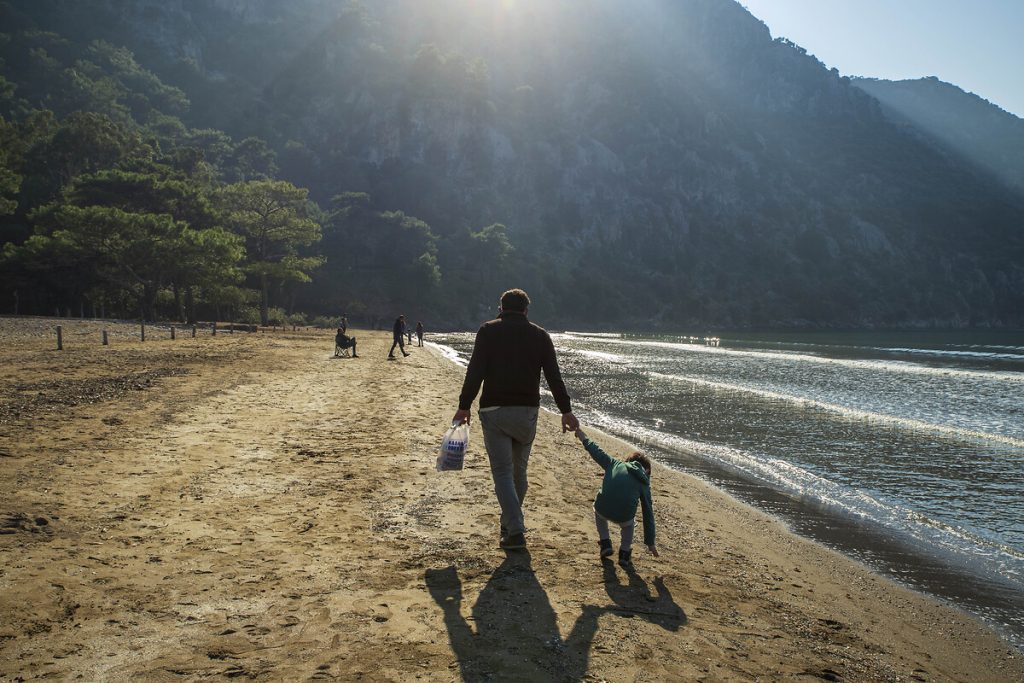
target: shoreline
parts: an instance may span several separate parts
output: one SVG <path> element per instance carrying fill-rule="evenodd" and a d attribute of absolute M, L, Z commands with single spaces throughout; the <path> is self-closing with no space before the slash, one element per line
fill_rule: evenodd
<path fill-rule="evenodd" d="M 9 408 L 18 399 L 18 414 L 0 423 L 0 480 L 8 490 L 0 548 L 0 677 L 71 676 L 110 680 L 193 680 L 217 674 L 258 679 L 425 680 L 751 680 L 780 678 L 842 680 L 1012 680 L 1024 677 L 1023 658 L 992 631 L 965 614 L 880 577 L 840 554 L 790 532 L 782 523 L 689 475 L 660 467 L 653 480 L 661 559 L 637 546 L 635 575 L 598 562 L 590 506 L 600 475 L 571 435 L 561 435 L 555 416 L 542 414 L 531 462 L 531 488 L 526 502 L 528 553 L 504 553 L 497 548 L 497 511 L 475 410 L 465 471 L 434 472 L 437 443 L 455 408 L 463 370 L 430 349 L 413 348 L 411 357 L 385 361 L 390 335 L 357 330 L 360 359 L 331 359 L 332 332 L 289 333 L 119 344 L 57 353 L 42 339 L 0 349 L 0 383 Z M 622 442 L 591 428 L 587 431 L 613 454 L 622 454 Z M 145 382 L 142 373 L 175 370 Z"/>

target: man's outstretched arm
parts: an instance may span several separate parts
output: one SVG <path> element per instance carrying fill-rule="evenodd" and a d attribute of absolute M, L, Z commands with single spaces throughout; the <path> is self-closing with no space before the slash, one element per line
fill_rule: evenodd
<path fill-rule="evenodd" d="M 549 388 L 561 413 L 562 433 L 569 431 L 574 432 L 579 426 L 579 422 L 572 412 L 570 398 L 562 379 L 555 352 L 550 336 L 546 336 L 542 364 L 542 369 Z"/>

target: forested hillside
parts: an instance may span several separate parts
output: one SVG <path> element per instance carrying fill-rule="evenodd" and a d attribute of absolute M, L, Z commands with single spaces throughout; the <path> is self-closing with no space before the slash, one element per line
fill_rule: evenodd
<path fill-rule="evenodd" d="M 81 1 L 0 2 L 3 136 L 4 262 L 0 311 L 12 311 L 15 290 L 23 313 L 101 303 L 161 316 L 238 315 L 339 314 L 370 318 L 402 311 L 446 325 L 475 325 L 507 286 L 524 286 L 534 298 L 534 316 L 551 326 L 719 327 L 813 325 L 1024 324 L 1024 198 L 948 146 L 894 118 L 874 98 L 788 41 L 772 40 L 767 28 L 732 0 L 473 3 L 469 0 L 339 2 L 323 0 Z M 119 244 L 155 243 L 165 267 L 141 277 L 127 256 L 97 244 L 90 230 Z M 276 230 L 256 208 L 269 194 L 287 209 L 287 231 Z"/>
<path fill-rule="evenodd" d="M 855 79 L 855 84 L 879 100 L 896 120 L 924 131 L 969 161 L 988 171 L 1018 192 L 1024 192 L 1024 120 L 975 95 L 934 77 L 913 80 L 893 81 L 878 79 Z"/>

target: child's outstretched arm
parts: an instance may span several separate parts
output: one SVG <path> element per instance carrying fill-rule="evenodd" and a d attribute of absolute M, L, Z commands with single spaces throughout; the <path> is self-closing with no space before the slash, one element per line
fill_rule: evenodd
<path fill-rule="evenodd" d="M 594 460 L 606 471 L 612 464 L 612 458 L 606 453 L 595 443 L 588 438 L 581 428 L 578 428 L 575 433 L 576 437 L 580 440 L 584 447 Z"/>
<path fill-rule="evenodd" d="M 649 486 L 644 486 L 641 492 L 640 501 L 643 519 L 644 543 L 655 557 L 659 556 L 656 546 L 656 532 L 651 493 Z"/>

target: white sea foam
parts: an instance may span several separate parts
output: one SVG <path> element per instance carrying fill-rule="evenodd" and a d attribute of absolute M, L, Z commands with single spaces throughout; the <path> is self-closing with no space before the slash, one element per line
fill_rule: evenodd
<path fill-rule="evenodd" d="M 887 352 L 940 357 L 977 358 L 987 360 L 1007 360 L 1024 361 L 1024 354 L 989 351 L 971 351 L 936 349 L 897 347 L 872 347 L 873 350 Z"/>
<path fill-rule="evenodd" d="M 622 337 L 621 333 L 592 332 L 570 331 L 566 331 L 561 333 L 569 336 L 585 338 L 589 337 L 605 339 L 613 338 L 614 340 Z"/>
<path fill-rule="evenodd" d="M 610 353 L 598 351 L 581 349 L 565 349 L 566 351 L 577 354 L 611 363 L 615 363 L 619 364 L 628 362 L 627 358 L 619 354 Z"/>
<path fill-rule="evenodd" d="M 701 378 L 655 372 L 649 372 L 648 375 L 653 378 L 686 383 L 727 391 L 737 391 L 775 400 L 783 401 L 816 408 L 840 414 L 851 419 L 868 420 L 920 431 L 943 434 L 955 437 L 996 442 L 1024 448 L 1024 440 L 1010 436 L 930 423 L 924 421 L 882 414 L 826 402 L 738 384 L 713 381 Z"/>
<path fill-rule="evenodd" d="M 447 359 L 459 366 L 464 367 L 468 366 L 468 361 L 464 358 L 452 347 L 432 342 L 425 342 L 426 346 L 435 348 Z"/>

